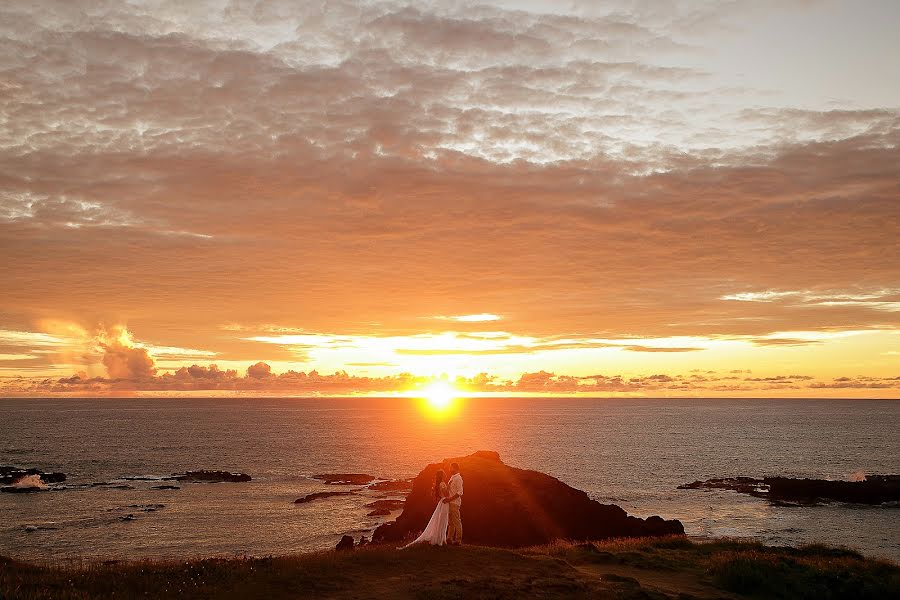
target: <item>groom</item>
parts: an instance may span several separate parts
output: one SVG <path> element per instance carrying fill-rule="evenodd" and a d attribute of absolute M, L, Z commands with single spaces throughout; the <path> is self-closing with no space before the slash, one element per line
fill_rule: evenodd
<path fill-rule="evenodd" d="M 458 463 L 453 462 L 450 469 L 452 474 L 448 482 L 449 490 L 449 496 L 442 501 L 449 504 L 449 521 L 447 537 L 447 543 L 450 545 L 461 545 L 463 531 L 460 513 L 461 499 L 463 495 L 463 482 L 460 472 Z"/>

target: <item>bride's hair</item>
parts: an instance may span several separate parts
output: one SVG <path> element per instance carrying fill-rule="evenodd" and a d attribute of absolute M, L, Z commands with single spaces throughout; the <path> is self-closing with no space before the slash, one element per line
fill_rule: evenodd
<path fill-rule="evenodd" d="M 444 479 L 444 470 L 438 470 L 435 476 L 435 481 L 433 490 L 435 499 L 441 499 L 440 486 Z"/>

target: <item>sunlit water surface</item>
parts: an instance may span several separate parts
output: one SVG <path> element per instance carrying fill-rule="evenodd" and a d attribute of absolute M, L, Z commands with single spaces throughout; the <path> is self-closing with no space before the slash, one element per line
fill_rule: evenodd
<path fill-rule="evenodd" d="M 322 472 L 364 472 L 388 479 L 414 476 L 426 463 L 483 449 L 497 450 L 506 464 L 546 472 L 604 502 L 618 504 L 634 515 L 681 519 L 690 535 L 751 537 L 777 544 L 820 542 L 857 547 L 866 553 L 900 560 L 900 509 L 893 507 L 858 507 L 839 504 L 807 508 L 774 507 L 761 500 L 726 491 L 677 490 L 679 484 L 712 477 L 777 475 L 845 479 L 855 472 L 900 473 L 900 401 L 820 400 L 471 399 L 443 417 L 432 414 L 410 399 L 343 399 L 106 399 L 0 400 L 0 463 L 67 472 L 70 483 L 105 482 L 132 475 L 164 475 L 194 469 L 222 469 L 252 474 L 251 483 L 180 484 L 180 490 L 150 490 L 160 482 L 126 482 L 135 489 L 85 488 L 29 494 L 0 494 L 0 554 L 39 559 L 281 554 L 332 547 L 342 534 L 368 535 L 385 517 L 367 517 L 370 493 L 294 505 L 296 497 L 330 488 L 308 476 Z M 142 507 L 165 505 L 147 513 Z"/>

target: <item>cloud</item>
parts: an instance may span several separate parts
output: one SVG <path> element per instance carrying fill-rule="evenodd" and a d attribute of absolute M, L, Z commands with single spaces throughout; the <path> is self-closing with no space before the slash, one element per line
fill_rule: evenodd
<path fill-rule="evenodd" d="M 131 372 L 132 377 L 90 377 L 83 371 L 71 376 L 54 378 L 22 377 L 0 378 L 0 391 L 7 395 L 117 395 L 141 393 L 213 392 L 226 393 L 337 395 L 368 394 L 411 394 L 445 378 L 438 376 L 418 376 L 406 373 L 376 377 L 354 375 L 342 370 L 326 375 L 315 370 L 274 372 L 268 363 L 260 361 L 250 366 L 244 376 L 233 369 L 224 370 L 215 365 L 182 367 L 172 372 L 140 376 Z M 470 377 L 459 376 L 452 381 L 455 388 L 469 394 L 617 395 L 644 396 L 693 396 L 708 397 L 723 393 L 753 396 L 761 391 L 778 394 L 793 392 L 802 396 L 812 391 L 858 389 L 893 391 L 900 390 L 900 377 L 839 377 L 829 382 L 798 374 L 740 378 L 734 375 L 721 375 L 709 370 L 688 375 L 659 373 L 629 377 L 621 374 L 569 375 L 541 370 L 524 373 L 514 380 L 506 380 L 486 372 Z"/>
<path fill-rule="evenodd" d="M 454 316 L 436 316 L 435 319 L 442 320 L 446 320 L 467 323 L 471 323 L 495 321 L 502 319 L 502 317 L 500 316 L 488 313 L 481 313 L 477 314 L 473 314 Z"/>
<path fill-rule="evenodd" d="M 197 7 L 167 3 L 138 6 L 74 2 L 0 5 L 0 112 L 7 116 L 0 125 L 0 281 L 0 353 L 40 357 L 28 361 L 54 375 L 85 367 L 89 380 L 101 374 L 143 379 L 185 361 L 309 360 L 313 349 L 442 332 L 421 315 L 447 315 L 455 329 L 478 326 L 473 317 L 502 316 L 515 337 L 497 346 L 444 347 L 427 338 L 397 353 L 517 354 L 610 347 L 667 358 L 705 347 L 695 340 L 751 339 L 760 347 L 808 345 L 811 353 L 832 342 L 784 334 L 793 331 L 898 330 L 897 243 L 900 117 L 896 107 L 798 109 L 780 104 L 766 90 L 728 86 L 690 57 L 715 49 L 688 47 L 686 32 L 723 32 L 745 12 L 784 10 L 767 2 L 763 8 L 627 2 L 618 5 L 539 3 L 404 2 L 244 3 Z M 128 323 L 152 343 L 104 350 L 74 334 L 29 331 L 46 318 L 85 323 Z M 260 324 L 242 336 L 224 336 L 223 324 Z M 665 347 L 647 341 L 673 338 L 693 340 Z M 356 356 L 351 362 L 392 362 L 381 357 Z M 108 353 L 106 371 L 89 369 Z"/>
<path fill-rule="evenodd" d="M 811 388 L 818 389 L 896 389 L 900 388 L 900 377 L 890 377 L 886 378 L 872 377 L 839 377 L 830 382 L 816 382 L 810 385 Z"/>
<path fill-rule="evenodd" d="M 114 379 L 137 380 L 149 379 L 155 375 L 156 371 L 155 365 L 146 348 L 135 346 L 127 330 L 121 327 L 115 327 L 108 331 L 102 329 L 97 338 L 99 348 L 103 351 L 102 362 L 107 370 L 109 377 Z"/>
<path fill-rule="evenodd" d="M 623 347 L 623 349 L 634 352 L 686 352 L 701 351 L 706 348 L 692 347 L 657 347 L 637 345 L 628 345 Z"/>
<path fill-rule="evenodd" d="M 267 364 L 263 362 L 258 362 L 247 368 L 247 377 L 255 379 L 265 379 L 272 376 L 271 367 Z"/>
<path fill-rule="evenodd" d="M 765 338 L 752 338 L 751 341 L 754 345 L 761 346 L 802 346 L 822 344 L 824 340 L 801 338 L 763 337 Z"/>

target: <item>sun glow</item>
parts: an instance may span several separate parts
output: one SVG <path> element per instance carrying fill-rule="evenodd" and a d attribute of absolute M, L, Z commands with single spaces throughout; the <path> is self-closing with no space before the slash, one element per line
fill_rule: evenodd
<path fill-rule="evenodd" d="M 429 408 L 434 411 L 439 412 L 447 410 L 453 402 L 458 393 L 450 384 L 444 381 L 440 381 L 430 385 L 422 390 L 422 395 L 427 403 Z"/>

